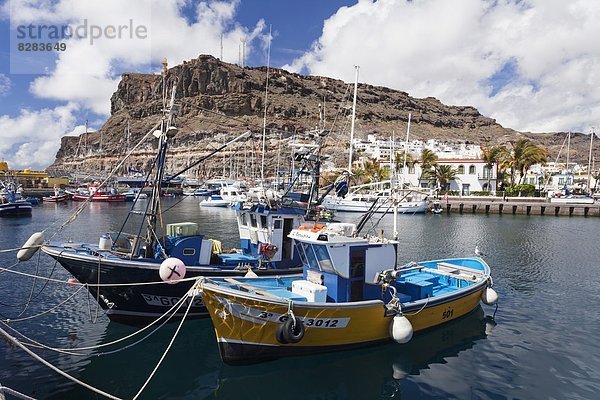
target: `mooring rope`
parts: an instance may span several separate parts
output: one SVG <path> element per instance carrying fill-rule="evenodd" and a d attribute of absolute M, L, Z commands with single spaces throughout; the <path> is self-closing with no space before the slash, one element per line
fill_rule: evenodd
<path fill-rule="evenodd" d="M 80 286 L 84 285 L 90 287 L 115 287 L 138 286 L 144 286 L 162 284 L 171 284 L 165 281 L 143 282 L 121 283 L 114 283 L 96 284 L 86 283 L 86 284 L 79 282 L 68 283 L 63 280 L 57 279 L 38 276 L 18 271 L 11 270 L 7 268 L 0 267 L 0 272 L 5 271 L 14 274 L 27 277 L 34 278 L 44 279 L 50 282 L 56 283 L 67 284 L 75 286 Z M 195 281 L 199 278 L 198 277 L 192 277 L 184 278 L 177 281 L 179 282 L 184 282 Z"/>
<path fill-rule="evenodd" d="M 51 308 L 45 311 L 31 316 L 20 318 L 13 318 L 15 319 L 9 318 L 0 320 L 0 322 L 4 323 L 17 322 L 28 320 L 39 317 L 48 313 L 55 310 L 67 302 L 71 299 L 84 288 L 87 286 L 83 285 L 80 288 L 64 300 L 58 304 Z M 21 313 L 19 316 L 22 315 Z"/>
<path fill-rule="evenodd" d="M 48 367 L 57 373 L 66 378 L 94 392 L 104 396 L 111 399 L 118 400 L 122 399 L 94 387 L 78 379 L 63 371 L 35 353 L 24 345 L 18 340 L 9 334 L 0 327 L 0 335 L 4 336 L 7 340 L 20 348 L 35 359 Z"/>
<path fill-rule="evenodd" d="M 133 398 L 135 400 L 140 396 L 142 392 L 146 387 L 160 366 L 169 351 L 177 336 L 189 312 L 194 301 L 193 300 L 193 296 L 189 303 L 185 313 L 178 326 L 172 338 L 160 359 L 155 367 L 146 381 Z M 192 293 L 191 289 L 188 293 Z"/>
<path fill-rule="evenodd" d="M 122 342 L 142 333 L 144 331 L 157 323 L 165 317 L 167 317 L 162 323 L 145 336 L 135 342 L 118 349 L 94 354 L 94 356 L 100 356 L 112 354 L 128 349 L 140 343 L 150 337 L 171 320 L 183 305 L 187 296 L 187 295 L 183 297 L 166 312 L 157 319 L 148 325 L 128 335 L 110 342 L 92 346 L 73 348 L 59 348 L 48 346 L 29 337 L 9 325 L 3 321 L 0 321 L 5 327 L 29 342 L 24 344 L 27 346 L 42 349 L 50 350 L 58 353 L 77 356 L 85 356 L 88 354 L 72 351 L 75 350 L 79 351 L 94 350 L 113 345 Z"/>

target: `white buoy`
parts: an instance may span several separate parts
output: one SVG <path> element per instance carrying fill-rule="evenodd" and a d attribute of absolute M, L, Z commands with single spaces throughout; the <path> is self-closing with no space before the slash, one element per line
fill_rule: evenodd
<path fill-rule="evenodd" d="M 483 292 L 481 297 L 483 302 L 487 305 L 495 305 L 497 302 L 499 297 L 497 293 L 490 287 L 489 287 Z"/>
<path fill-rule="evenodd" d="M 401 344 L 406 343 L 412 338 L 413 334 L 413 328 L 410 322 L 406 317 L 401 314 L 397 314 L 399 315 L 395 315 L 390 324 L 390 335 L 396 342 Z"/>
<path fill-rule="evenodd" d="M 185 277 L 186 267 L 183 261 L 177 258 L 173 257 L 169 257 L 162 262 L 159 269 L 159 274 L 162 280 L 169 283 L 176 283 Z"/>
<path fill-rule="evenodd" d="M 30 236 L 30 237 L 25 243 L 22 248 L 18 251 L 17 256 L 18 261 L 26 261 L 30 259 L 37 251 L 44 241 L 43 232 L 36 232 Z"/>

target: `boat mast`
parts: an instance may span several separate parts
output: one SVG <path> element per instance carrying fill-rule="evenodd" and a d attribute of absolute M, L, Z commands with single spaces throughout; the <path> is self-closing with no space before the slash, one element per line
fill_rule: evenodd
<path fill-rule="evenodd" d="M 594 127 L 592 127 L 590 133 L 590 145 L 588 161 L 588 174 L 587 181 L 588 191 L 588 195 L 591 191 L 591 175 L 592 161 L 592 157 L 593 139 L 595 134 Z"/>
<path fill-rule="evenodd" d="M 153 132 L 159 140 L 159 151 L 157 159 L 157 170 L 152 191 L 150 210 L 147 216 L 147 227 L 145 241 L 146 246 L 145 255 L 148 259 L 154 256 L 154 250 L 157 239 L 156 230 L 156 226 L 159 209 L 159 198 L 161 194 L 162 184 L 164 176 L 165 161 L 168 144 L 168 140 L 176 135 L 178 129 L 172 126 L 174 115 L 174 108 L 176 88 L 175 82 L 172 89 L 170 102 L 167 108 L 166 99 L 166 87 L 167 61 L 165 58 L 162 62 L 163 69 L 162 73 L 163 89 L 163 114 L 160 131 Z"/>
<path fill-rule="evenodd" d="M 356 108 L 357 96 L 357 89 L 359 70 L 359 66 L 355 66 L 355 72 L 354 93 L 353 100 L 352 115 L 351 126 L 350 137 L 349 156 L 348 171 L 351 175 L 352 171 L 353 144 L 355 127 Z"/>
<path fill-rule="evenodd" d="M 405 183 L 406 179 L 407 153 L 408 151 L 408 145 L 410 129 L 411 119 L 411 113 L 409 113 L 407 126 L 406 137 L 404 148 L 403 172 L 402 188 L 404 188 Z"/>
<path fill-rule="evenodd" d="M 264 191 L 264 182 L 265 184 L 264 175 L 265 154 L 266 150 L 266 125 L 267 107 L 269 79 L 270 50 L 271 44 L 271 24 L 269 30 L 269 36 L 267 56 L 266 84 L 265 87 L 264 107 L 263 124 L 262 149 L 261 172 L 261 182 Z"/>

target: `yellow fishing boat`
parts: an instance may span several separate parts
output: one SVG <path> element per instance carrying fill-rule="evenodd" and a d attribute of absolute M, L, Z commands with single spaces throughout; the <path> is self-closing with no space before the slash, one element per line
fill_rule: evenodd
<path fill-rule="evenodd" d="M 213 322 L 222 360 L 230 364 L 248 364 L 281 357 L 363 347 L 394 340 L 400 343 L 408 342 L 413 334 L 458 318 L 474 310 L 482 299 L 486 304 L 496 304 L 497 296 L 493 289 L 490 268 L 481 258 L 459 258 L 428 261 L 396 266 L 398 242 L 376 237 L 357 237 L 355 224 L 332 223 L 327 226 L 311 224 L 292 230 L 290 235 L 303 262 L 303 275 L 298 277 L 201 279 L 197 286 Z"/>

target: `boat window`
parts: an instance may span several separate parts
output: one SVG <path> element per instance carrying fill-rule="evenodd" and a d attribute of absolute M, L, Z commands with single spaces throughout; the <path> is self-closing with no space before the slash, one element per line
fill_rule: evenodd
<path fill-rule="evenodd" d="M 317 259 L 315 255 L 311 244 L 307 243 L 302 243 L 308 262 L 308 265 L 312 268 L 321 270 L 320 269 Z"/>
<path fill-rule="evenodd" d="M 308 265 L 308 261 L 307 261 L 303 246 L 298 242 L 294 241 L 294 245 L 298 254 L 299 254 L 301 261 L 303 264 L 304 265 Z"/>
<path fill-rule="evenodd" d="M 195 255 L 195 249 L 193 248 L 184 248 L 183 250 L 183 254 L 187 256 L 191 256 Z"/>
<path fill-rule="evenodd" d="M 252 213 L 250 216 L 251 226 L 256 228 L 258 225 L 256 215 Z"/>
<path fill-rule="evenodd" d="M 261 215 L 260 218 L 261 223 L 261 227 L 265 229 L 268 227 L 267 222 L 267 216 L 265 215 Z"/>
<path fill-rule="evenodd" d="M 250 226 L 250 215 L 248 214 L 244 214 L 244 225 L 246 226 Z"/>
<path fill-rule="evenodd" d="M 321 269 L 326 272 L 335 273 L 332 263 L 327 249 L 325 245 L 320 245 L 314 244 L 313 247 L 318 261 Z"/>
<path fill-rule="evenodd" d="M 277 219 L 275 220 L 274 221 L 274 229 L 281 229 L 282 225 L 282 221 L 281 219 Z"/>
<path fill-rule="evenodd" d="M 239 219 L 239 223 L 242 227 L 243 226 L 247 224 L 246 221 L 246 213 L 242 213 L 243 214 L 240 214 Z"/>

